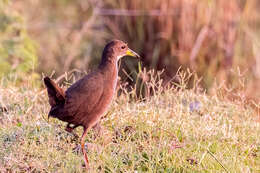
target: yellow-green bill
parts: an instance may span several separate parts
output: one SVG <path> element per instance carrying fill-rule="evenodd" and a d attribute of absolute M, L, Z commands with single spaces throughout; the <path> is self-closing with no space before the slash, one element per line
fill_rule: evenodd
<path fill-rule="evenodd" d="M 137 53 L 132 50 L 128 48 L 127 53 L 126 51 L 126 55 L 135 57 L 140 58 L 140 57 Z"/>

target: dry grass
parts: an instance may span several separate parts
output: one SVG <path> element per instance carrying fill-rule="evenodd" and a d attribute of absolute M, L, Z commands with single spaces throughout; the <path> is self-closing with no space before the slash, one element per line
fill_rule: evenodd
<path fill-rule="evenodd" d="M 222 172 L 260 172 L 260 135 L 259 113 L 239 99 L 231 100 L 227 99 L 222 92 L 218 92 L 213 96 L 208 96 L 197 87 L 190 90 L 186 89 L 187 73 L 179 73 L 179 78 L 185 82 L 173 88 L 154 90 L 154 95 L 144 101 L 133 101 L 131 95 L 136 92 L 124 92 L 115 99 L 102 123 L 103 128 L 102 133 L 99 137 L 94 138 L 94 132 L 90 131 L 86 142 L 90 143 L 88 152 L 92 172 Z M 84 172 L 82 153 L 76 153 L 75 149 L 79 141 L 64 130 L 64 123 L 54 119 L 46 120 L 49 107 L 47 99 L 46 91 L 41 88 L 32 87 L 30 82 L 19 87 L 14 87 L 11 81 L 2 80 L 0 91 L 0 100 L 8 106 L 8 112 L 0 113 L 0 143 L 1 147 L 0 154 L 0 172 Z M 160 88 L 160 82 L 153 84 L 155 88 Z M 82 129 L 77 129 L 79 135 Z"/>

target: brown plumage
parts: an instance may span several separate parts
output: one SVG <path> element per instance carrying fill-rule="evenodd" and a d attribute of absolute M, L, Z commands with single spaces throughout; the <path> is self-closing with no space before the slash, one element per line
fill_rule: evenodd
<path fill-rule="evenodd" d="M 117 63 L 120 58 L 127 55 L 136 57 L 140 56 L 128 48 L 127 44 L 119 40 L 113 40 L 106 45 L 103 51 L 102 58 L 101 62 L 97 69 L 82 78 L 69 87 L 65 92 L 53 81 L 48 77 L 44 77 L 44 82 L 47 88 L 48 95 L 51 108 L 48 116 L 54 117 L 65 122 L 68 122 L 66 130 L 72 132 L 73 129 L 79 126 L 82 126 L 84 130 L 83 134 L 81 138 L 81 146 L 84 156 L 84 160 L 87 168 L 88 166 L 89 168 L 87 155 L 84 146 L 84 140 L 86 136 L 88 130 L 94 126 L 100 119 L 107 109 L 112 100 L 115 90 L 117 81 L 118 71 L 118 65 Z"/>

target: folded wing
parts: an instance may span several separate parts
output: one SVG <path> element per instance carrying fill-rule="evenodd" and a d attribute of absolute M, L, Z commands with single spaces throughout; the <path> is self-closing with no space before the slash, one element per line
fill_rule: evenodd
<path fill-rule="evenodd" d="M 72 85 L 66 92 L 66 100 L 64 108 L 67 110 L 70 115 L 78 114 L 76 115 L 78 116 L 82 116 L 79 114 L 84 114 L 84 116 L 86 116 L 90 113 L 91 113 L 93 109 L 99 101 L 103 93 L 103 77 L 98 72 L 94 72 L 94 73 L 88 75 L 83 78 Z M 80 118 L 82 117 L 77 117 Z"/>

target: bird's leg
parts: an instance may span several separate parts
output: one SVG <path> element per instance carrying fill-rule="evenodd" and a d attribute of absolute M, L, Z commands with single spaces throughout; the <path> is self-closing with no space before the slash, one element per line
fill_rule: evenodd
<path fill-rule="evenodd" d="M 70 123 L 68 123 L 65 129 L 66 131 L 74 135 L 74 137 L 79 138 L 79 136 L 75 133 L 72 131 L 79 126 L 75 125 L 72 127 L 71 128 Z"/>
<path fill-rule="evenodd" d="M 70 123 L 68 123 L 65 129 L 67 132 L 72 133 L 73 129 L 70 125 Z"/>
<path fill-rule="evenodd" d="M 100 122 L 98 122 L 93 126 L 94 134 L 94 139 L 96 139 L 99 135 L 100 137 L 100 134 L 102 130 L 102 128 Z"/>
<path fill-rule="evenodd" d="M 84 160 L 86 167 L 87 170 L 89 167 L 89 163 L 87 155 L 85 148 L 85 138 L 87 134 L 88 128 L 84 127 L 84 131 L 81 138 L 81 148 L 84 156 Z"/>

